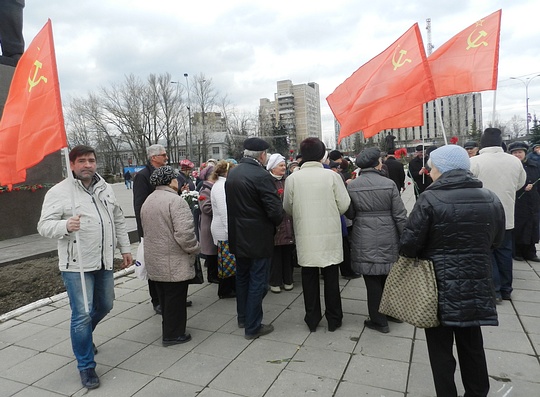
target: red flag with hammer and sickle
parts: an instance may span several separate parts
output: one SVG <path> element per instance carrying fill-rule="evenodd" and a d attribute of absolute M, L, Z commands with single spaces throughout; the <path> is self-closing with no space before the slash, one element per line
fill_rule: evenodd
<path fill-rule="evenodd" d="M 15 70 L 0 123 L 0 185 L 10 185 L 25 181 L 27 169 L 39 163 L 47 155 L 68 146 L 67 141 L 62 110 L 53 39 L 51 20 L 48 21 L 32 42 L 20 59 Z"/>
<path fill-rule="evenodd" d="M 414 24 L 408 31 L 383 52 L 362 66 L 340 85 L 326 99 L 340 125 L 339 142 L 343 138 L 363 130 L 364 137 L 368 138 L 385 129 L 407 127 L 423 125 L 424 121 L 422 108 L 423 104 L 435 98 L 435 93 L 418 24 Z"/>
<path fill-rule="evenodd" d="M 485 18 L 479 20 L 450 39 L 427 58 L 432 74 L 437 97 L 489 90 L 497 89 L 499 53 L 500 29 L 502 10 L 498 10 Z"/>

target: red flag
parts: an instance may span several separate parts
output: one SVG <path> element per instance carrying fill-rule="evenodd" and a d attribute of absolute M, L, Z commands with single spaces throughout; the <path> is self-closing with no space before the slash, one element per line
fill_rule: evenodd
<path fill-rule="evenodd" d="M 487 17 L 476 22 L 450 39 L 432 54 L 428 59 L 434 82 L 437 97 L 489 90 L 495 90 L 497 86 L 501 14 L 503 10 L 498 10 Z"/>
<path fill-rule="evenodd" d="M 60 93 L 52 33 L 51 21 L 49 20 L 34 39 L 19 61 L 14 74 L 0 124 L 0 185 L 9 185 L 22 182 L 26 179 L 26 169 L 38 164 L 45 156 L 67 146 L 67 142 L 61 103 Z"/>
<path fill-rule="evenodd" d="M 414 24 L 407 32 L 383 52 L 359 68 L 332 93 L 327 97 L 327 101 L 341 127 L 339 141 L 343 138 L 362 130 L 366 138 L 370 137 L 385 129 L 424 125 L 422 104 L 436 98 L 418 24 Z"/>

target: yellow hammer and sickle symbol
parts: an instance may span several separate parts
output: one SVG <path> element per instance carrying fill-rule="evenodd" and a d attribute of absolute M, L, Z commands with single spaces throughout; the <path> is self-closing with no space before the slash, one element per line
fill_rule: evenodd
<path fill-rule="evenodd" d="M 405 65 L 404 64 L 408 62 L 408 63 L 412 62 L 411 59 L 405 58 L 404 60 L 403 58 L 407 53 L 407 51 L 405 50 L 400 50 L 399 53 L 399 58 L 396 62 L 395 57 L 396 53 L 394 53 L 394 55 L 392 59 L 392 63 L 394 67 L 394 70 L 398 70 L 396 69 Z"/>
<path fill-rule="evenodd" d="M 478 32 L 478 36 L 473 40 L 471 42 L 471 37 L 475 31 L 472 32 L 468 37 L 467 41 L 468 45 L 466 49 L 467 50 L 478 47 L 481 45 L 488 46 L 488 43 L 485 41 L 478 42 L 481 38 L 485 37 L 489 34 L 483 30 L 482 30 Z"/>
<path fill-rule="evenodd" d="M 34 75 L 32 79 L 28 78 L 29 88 L 29 92 L 31 92 L 32 88 L 37 85 L 41 81 L 45 81 L 43 82 L 47 83 L 47 78 L 43 76 L 38 76 L 40 77 L 36 80 L 37 75 L 42 66 L 43 66 L 42 63 L 36 60 L 34 63 L 35 68 Z"/>

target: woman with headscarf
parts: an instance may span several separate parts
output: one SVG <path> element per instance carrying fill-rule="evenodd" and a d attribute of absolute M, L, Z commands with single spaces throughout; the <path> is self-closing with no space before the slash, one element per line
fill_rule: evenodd
<path fill-rule="evenodd" d="M 189 281 L 195 276 L 194 263 L 200 248 L 195 233 L 192 213 L 186 201 L 177 194 L 178 188 L 177 173 L 169 166 L 163 166 L 156 169 L 150 177 L 150 183 L 155 187 L 155 191 L 148 196 L 141 209 L 141 220 L 145 232 L 144 245 L 144 257 L 149 279 L 154 280 L 162 311 L 162 344 L 166 346 L 183 343 L 191 340 L 191 335 L 186 332 L 187 312 L 186 303 Z"/>
<path fill-rule="evenodd" d="M 432 152 L 428 161 L 433 182 L 418 198 L 409 217 L 401 238 L 400 250 L 405 257 L 429 259 L 433 262 L 438 291 L 438 316 L 441 326 L 424 329 L 437 397 L 457 397 L 457 389 L 454 381 L 456 361 L 453 355 L 453 345 L 455 340 L 460 366 L 460 370 L 466 396 L 486 397 L 490 388 L 482 335 L 481 326 L 498 325 L 494 286 L 491 268 L 491 249 L 502 243 L 505 233 L 505 217 L 501 202 L 493 192 L 482 187 L 482 183 L 470 173 L 470 161 L 466 150 L 459 146 L 451 144 L 437 149 Z"/>
<path fill-rule="evenodd" d="M 274 238 L 274 251 L 272 259 L 270 277 L 269 283 L 271 292 L 276 293 L 281 293 L 281 285 L 287 291 L 292 290 L 294 286 L 293 281 L 293 259 L 294 237 L 291 215 L 285 214 L 281 223 L 277 228 Z M 274 153 L 269 158 L 266 167 L 274 179 L 277 191 L 282 201 L 283 199 L 286 169 L 285 157 L 278 153 Z"/>
<path fill-rule="evenodd" d="M 219 284 L 218 291 L 218 295 L 220 299 L 229 298 L 234 298 L 236 295 L 236 257 L 229 251 L 228 232 L 228 224 L 225 185 L 226 178 L 229 171 L 236 166 L 236 161 L 232 159 L 219 161 L 215 167 L 211 178 L 215 181 L 211 191 L 211 203 L 213 215 L 211 225 L 211 231 L 214 243 L 218 248 L 218 253 L 217 260 Z"/>
<path fill-rule="evenodd" d="M 218 275 L 217 254 L 217 246 L 214 244 L 211 232 L 211 224 L 213 216 L 211 201 L 211 191 L 215 182 L 212 178 L 214 167 L 213 165 L 208 165 L 200 172 L 201 182 L 199 189 L 199 220 L 198 224 L 199 232 L 199 240 L 201 247 L 201 255 L 205 260 L 205 265 L 207 269 L 207 281 L 213 283 L 219 283 Z"/>
<path fill-rule="evenodd" d="M 393 263 L 398 259 L 399 247 L 399 240 L 407 219 L 407 215 L 405 207 L 394 182 L 382 174 L 381 151 L 377 148 L 367 148 L 356 157 L 356 165 L 361 169 L 359 177 L 349 182 L 347 189 L 351 199 L 351 204 L 346 214 L 353 222 L 352 231 L 349 237 L 351 248 L 352 271 L 363 275 L 367 291 L 367 300 L 369 316 L 364 323 L 366 327 L 384 333 L 389 333 L 388 320 L 396 320 L 381 314 L 378 310 L 387 276 Z"/>

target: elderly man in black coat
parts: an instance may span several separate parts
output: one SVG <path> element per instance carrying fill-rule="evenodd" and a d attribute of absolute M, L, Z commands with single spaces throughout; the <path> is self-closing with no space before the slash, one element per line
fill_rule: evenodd
<path fill-rule="evenodd" d="M 405 176 L 404 165 L 400 161 L 396 159 L 394 155 L 396 149 L 390 149 L 387 153 L 387 158 L 384 163 L 388 170 L 388 177 L 393 180 L 396 185 L 398 189 L 398 192 L 402 192 L 405 186 Z"/>
<path fill-rule="evenodd" d="M 244 156 L 236 167 L 229 172 L 225 183 L 228 223 L 228 234 L 231 253 L 235 255 L 237 264 L 236 285 L 238 324 L 240 328 L 245 328 L 245 339 L 254 339 L 273 331 L 273 326 L 262 324 L 263 313 L 262 306 L 262 301 L 267 292 L 268 288 L 271 261 L 273 254 L 275 228 L 281 223 L 283 216 L 282 206 L 273 178 L 264 168 L 267 161 L 267 155 L 268 143 L 259 138 L 248 138 L 244 143 Z"/>

